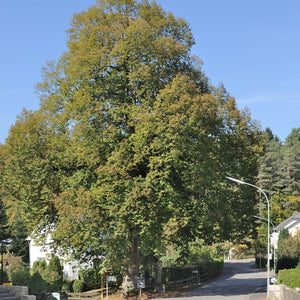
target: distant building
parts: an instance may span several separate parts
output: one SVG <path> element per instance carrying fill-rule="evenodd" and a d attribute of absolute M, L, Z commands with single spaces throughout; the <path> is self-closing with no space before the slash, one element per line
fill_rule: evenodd
<path fill-rule="evenodd" d="M 28 237 L 27 240 L 29 243 L 29 258 L 30 268 L 32 268 L 35 261 L 41 260 L 45 259 L 48 263 L 51 258 L 52 254 L 51 248 L 50 246 L 52 242 L 50 235 L 48 235 L 45 245 L 41 246 L 37 245 L 32 238 Z M 78 271 L 82 269 L 89 269 L 93 267 L 93 263 L 80 263 L 67 257 L 62 257 L 58 255 L 57 255 L 59 258 L 63 267 L 63 270 L 64 278 L 74 279 L 78 279 Z"/>
<path fill-rule="evenodd" d="M 271 243 L 277 250 L 278 244 L 278 240 L 279 234 L 281 229 L 287 229 L 290 235 L 293 236 L 297 236 L 298 233 L 300 233 L 300 211 L 299 213 L 295 213 L 295 214 L 278 225 L 273 229 L 273 232 L 271 236 Z"/>

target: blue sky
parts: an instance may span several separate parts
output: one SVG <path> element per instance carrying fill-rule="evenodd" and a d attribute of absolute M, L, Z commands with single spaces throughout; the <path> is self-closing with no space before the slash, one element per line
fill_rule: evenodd
<path fill-rule="evenodd" d="M 192 50 L 203 62 L 203 70 L 214 85 L 222 82 L 230 94 L 235 97 L 238 107 L 242 109 L 247 106 L 250 110 L 253 119 L 257 119 L 264 128 L 269 127 L 283 141 L 293 128 L 300 128 L 300 1 L 296 0 L 281 1 L 277 0 L 179 0 L 156 0 L 165 10 L 188 21 L 192 29 L 196 43 Z M 10 128 L 23 108 L 35 110 L 39 107 L 39 101 L 34 92 L 34 87 L 41 79 L 41 69 L 47 60 L 57 60 L 65 49 L 66 36 L 65 31 L 69 26 L 73 13 L 83 11 L 93 4 L 96 0 L 16 0 L 12 1 L 2 0 L 0 4 L 0 20 L 1 36 L 0 59 L 0 99 L 1 103 L 0 118 L 0 143 L 4 143 Z"/>

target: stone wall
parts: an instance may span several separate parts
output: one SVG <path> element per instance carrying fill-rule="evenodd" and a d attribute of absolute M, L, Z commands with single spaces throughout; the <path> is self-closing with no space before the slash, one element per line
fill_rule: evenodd
<path fill-rule="evenodd" d="M 300 292 L 299 294 L 298 290 L 292 289 L 282 284 L 280 285 L 270 285 L 269 295 L 269 299 L 272 300 L 300 300 Z"/>
<path fill-rule="evenodd" d="M 270 285 L 269 288 L 269 299 L 274 300 L 278 300 L 282 299 L 280 297 L 280 285 Z"/>
<path fill-rule="evenodd" d="M 3 290 L 11 292 L 13 294 L 18 297 L 22 300 L 34 300 L 37 298 L 33 295 L 28 295 L 28 287 L 26 286 L 1 286 L 0 284 L 0 290 Z"/>
<path fill-rule="evenodd" d="M 294 289 L 292 289 L 286 286 L 281 284 L 280 287 L 280 295 L 281 299 L 288 300 L 300 300 L 300 294 Z"/>

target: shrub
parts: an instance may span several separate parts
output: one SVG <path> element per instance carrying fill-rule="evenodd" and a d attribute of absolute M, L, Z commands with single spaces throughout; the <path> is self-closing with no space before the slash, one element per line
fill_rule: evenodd
<path fill-rule="evenodd" d="M 279 270 L 287 269 L 291 269 L 296 268 L 297 265 L 299 261 L 297 257 L 282 256 L 277 260 L 277 264 L 276 268 L 279 272 Z"/>
<path fill-rule="evenodd" d="M 3 270 L 3 282 L 8 282 L 9 280 L 8 272 L 5 270 Z"/>
<path fill-rule="evenodd" d="M 216 259 L 216 258 L 209 262 L 208 269 L 208 276 L 211 278 L 215 277 L 219 275 L 223 272 L 224 266 L 224 262 L 223 258 Z"/>
<path fill-rule="evenodd" d="M 22 286 L 28 286 L 30 285 L 31 277 L 29 270 L 27 267 L 21 266 L 23 267 L 21 267 L 13 272 L 10 273 L 10 280 L 11 280 L 13 285 Z"/>
<path fill-rule="evenodd" d="M 90 290 L 100 288 L 101 283 L 101 279 L 98 273 L 95 269 L 89 269 L 85 270 L 80 270 L 79 273 L 79 279 L 83 281 L 86 290 Z"/>
<path fill-rule="evenodd" d="M 44 278 L 49 285 L 50 291 L 53 292 L 57 292 L 61 291 L 63 279 L 63 269 L 60 263 L 59 257 L 55 256 L 51 258 L 48 266 L 47 267 L 47 271 L 49 272 L 45 272 L 48 279 Z"/>
<path fill-rule="evenodd" d="M 75 280 L 73 284 L 73 290 L 75 293 L 79 293 L 84 291 L 84 282 L 81 280 Z"/>
<path fill-rule="evenodd" d="M 39 271 L 41 269 L 46 269 L 47 267 L 47 263 L 45 259 L 41 260 L 39 260 L 34 262 L 33 265 L 33 270 L 35 271 Z"/>
<path fill-rule="evenodd" d="M 47 267 L 48 270 L 51 271 L 58 273 L 60 275 L 62 275 L 63 271 L 60 261 L 60 259 L 56 256 L 55 256 L 50 259 L 49 264 Z"/>
<path fill-rule="evenodd" d="M 59 292 L 61 291 L 62 283 L 62 277 L 58 273 L 45 269 L 47 270 L 43 270 L 39 271 L 41 272 L 42 279 L 43 278 L 47 285 L 47 290 L 50 292 Z"/>
<path fill-rule="evenodd" d="M 12 281 L 13 285 L 23 285 L 28 286 L 28 285 L 30 281 L 30 275 L 28 267 L 24 265 L 24 264 L 21 257 L 19 257 L 15 256 L 10 253 L 7 253 L 4 258 L 4 264 L 8 264 L 7 270 L 5 270 L 5 274 L 9 277 L 8 278 L 4 278 L 4 282 L 11 281 Z"/>
<path fill-rule="evenodd" d="M 295 268 L 297 269 L 290 269 L 280 270 L 278 276 L 278 281 L 280 284 L 284 284 L 289 287 L 292 288 L 300 287 L 300 268 Z"/>
<path fill-rule="evenodd" d="M 73 286 L 72 288 L 74 281 L 75 280 L 69 280 L 67 279 L 63 281 L 62 284 L 61 292 L 73 292 Z"/>
<path fill-rule="evenodd" d="M 32 276 L 30 281 L 29 288 L 29 293 L 36 296 L 37 300 L 43 299 L 42 298 L 43 292 L 47 290 L 47 285 L 39 272 L 35 272 Z"/>
<path fill-rule="evenodd" d="M 13 255 L 9 253 L 7 253 L 4 257 L 4 265 L 8 264 L 7 272 L 8 272 L 9 279 L 11 280 L 11 274 L 17 270 L 23 267 L 24 267 L 24 265 L 21 257 L 18 257 Z"/>
<path fill-rule="evenodd" d="M 258 267 L 265 268 L 267 264 L 267 258 L 262 256 L 262 257 L 255 256 L 255 262 L 257 266 Z"/>

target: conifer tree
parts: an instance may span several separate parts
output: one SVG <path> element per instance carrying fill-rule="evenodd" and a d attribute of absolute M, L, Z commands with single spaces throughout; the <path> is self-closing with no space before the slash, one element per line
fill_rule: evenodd
<path fill-rule="evenodd" d="M 25 223 L 21 215 L 20 210 L 18 210 L 17 217 L 16 215 L 15 221 L 12 226 L 11 234 L 11 238 L 12 240 L 9 246 L 9 251 L 15 255 L 15 256 L 19 256 L 22 257 L 24 263 L 29 263 L 29 246 L 27 241 L 28 235 L 26 228 Z"/>
<path fill-rule="evenodd" d="M 8 243 L 7 239 L 8 240 L 10 236 L 10 232 L 8 224 L 8 220 L 6 212 L 6 209 L 4 205 L 1 196 L 0 199 L 0 239 L 1 243 L 7 244 Z"/>
<path fill-rule="evenodd" d="M 266 141 L 264 153 L 259 160 L 259 166 L 257 179 L 258 179 L 257 183 L 268 195 L 270 199 L 281 187 L 281 174 L 280 170 L 283 166 L 282 163 L 283 157 L 282 148 L 282 144 L 278 138 L 278 137 L 273 135 L 271 129 L 267 128 L 266 131 L 266 136 L 265 141 Z"/>
<path fill-rule="evenodd" d="M 300 191 L 300 128 L 294 128 L 288 137 L 286 138 L 283 151 L 284 151 L 284 161 L 283 159 L 284 167 L 282 170 L 284 178 L 285 189 L 284 190 L 286 194 L 299 195 Z"/>

